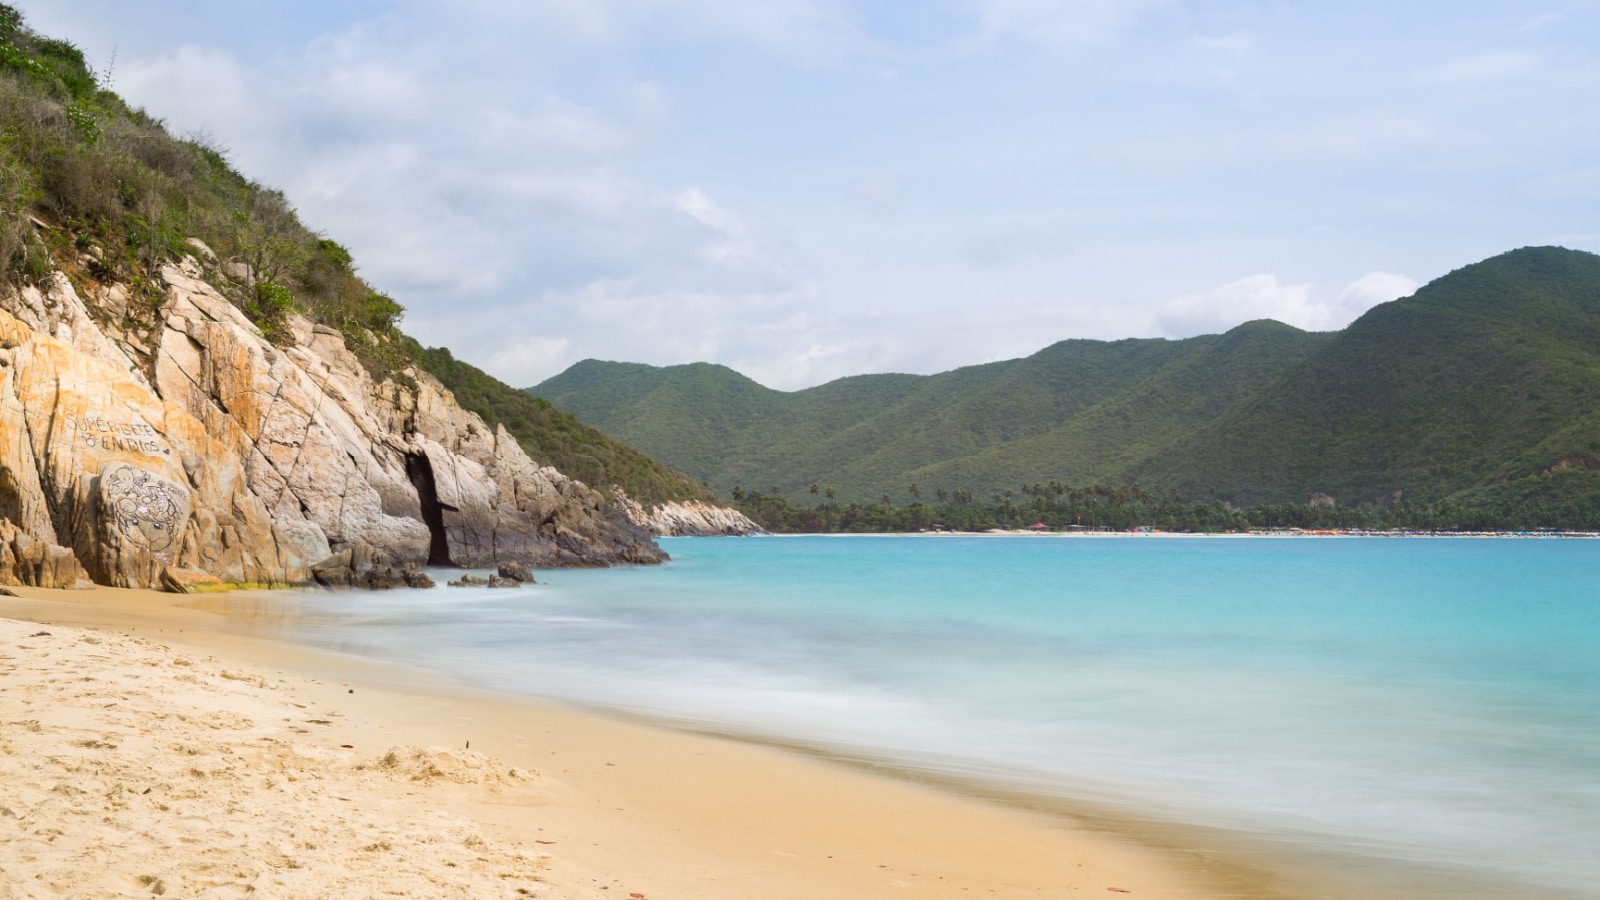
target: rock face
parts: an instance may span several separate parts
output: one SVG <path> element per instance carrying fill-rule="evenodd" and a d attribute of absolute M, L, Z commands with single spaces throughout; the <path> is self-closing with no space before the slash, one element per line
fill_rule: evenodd
<path fill-rule="evenodd" d="M 37 540 L 22 531 L 9 521 L 0 519 L 0 584 L 23 584 L 33 586 L 59 588 L 78 588 L 91 587 L 92 583 L 72 552 L 68 549 L 43 540 Z"/>
<path fill-rule="evenodd" d="M 157 395 L 132 372 L 119 369 L 58 339 L 36 332 L 0 309 L 0 515 L 32 539 L 70 550 L 94 582 L 117 586 L 157 587 L 163 567 L 172 565 L 205 571 L 231 582 L 304 581 L 307 561 L 276 529 L 264 504 L 247 489 L 236 457 L 212 437 L 203 423 Z"/>
<path fill-rule="evenodd" d="M 714 506 L 698 501 L 673 501 L 657 505 L 647 510 L 640 504 L 613 489 L 614 500 L 634 523 L 658 536 L 735 536 L 764 533 L 757 524 L 735 509 Z"/>
<path fill-rule="evenodd" d="M 666 555 L 604 495 L 530 459 L 502 428 L 491 429 L 427 374 L 410 369 L 397 380 L 374 381 L 334 331 L 291 316 L 293 347 L 275 347 L 187 261 L 163 269 L 157 324 L 141 332 L 123 331 L 113 309 L 128 293 L 116 285 L 85 302 L 65 275 L 0 297 L 0 548 L 0 584 L 78 581 L 73 564 L 96 583 L 139 587 L 200 583 L 200 572 L 230 583 L 307 582 L 313 566 L 339 556 L 407 571 L 428 563 L 488 567 L 510 562 L 544 566 L 660 562 Z M 55 563 L 23 563 L 22 538 L 31 561 L 43 551 Z"/>

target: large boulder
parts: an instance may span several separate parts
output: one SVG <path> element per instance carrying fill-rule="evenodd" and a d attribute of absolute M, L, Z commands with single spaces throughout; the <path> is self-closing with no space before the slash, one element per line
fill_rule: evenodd
<path fill-rule="evenodd" d="M 187 485 L 175 483 L 155 473 L 123 461 L 113 461 L 103 466 L 97 480 L 96 513 L 92 518 L 95 543 L 104 550 L 105 559 L 119 570 L 119 580 L 125 584 L 167 583 L 163 570 L 171 569 L 180 536 L 189 524 L 192 510 L 192 495 Z"/>
<path fill-rule="evenodd" d="M 225 583 L 215 576 L 199 570 L 170 566 L 162 568 L 160 582 L 162 589 L 170 592 L 186 594 L 226 589 Z"/>
<path fill-rule="evenodd" d="M 70 548 L 94 582 L 116 586 L 158 587 L 161 568 L 171 564 L 205 571 L 231 582 L 292 582 L 306 579 L 305 561 L 274 525 L 266 506 L 248 489 L 238 457 L 212 437 L 204 423 L 153 393 L 143 380 L 65 342 L 33 330 L 6 311 L 0 310 L 0 463 L 0 512 L 34 539 Z"/>
<path fill-rule="evenodd" d="M 0 584 L 66 589 L 93 588 L 93 583 L 71 549 L 59 546 L 49 541 L 32 537 L 7 519 L 0 519 Z"/>
<path fill-rule="evenodd" d="M 432 580 L 409 565 L 398 565 L 387 552 L 358 540 L 354 545 L 338 552 L 310 567 L 314 578 L 322 586 L 332 588 L 352 588 L 385 589 L 403 586 L 418 588 L 434 587 Z"/>

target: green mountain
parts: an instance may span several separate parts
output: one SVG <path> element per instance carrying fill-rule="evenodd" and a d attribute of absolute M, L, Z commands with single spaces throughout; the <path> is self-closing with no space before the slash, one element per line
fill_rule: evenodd
<path fill-rule="evenodd" d="M 1243 503 L 1327 492 L 1342 503 L 1389 502 L 1399 497 L 1431 498 L 1518 481 L 1553 471 L 1600 469 L 1600 256 L 1553 247 L 1519 249 L 1452 272 L 1406 298 L 1371 309 L 1290 375 L 1252 399 L 1178 441 L 1128 475 L 1175 487 L 1187 495 L 1222 494 Z"/>
<path fill-rule="evenodd" d="M 133 294 L 116 324 L 148 331 L 160 317 L 161 293 L 156 275 L 163 263 L 204 252 L 192 242 L 197 239 L 216 256 L 206 278 L 277 343 L 292 340 L 284 321 L 291 311 L 335 329 L 374 376 L 404 382 L 404 370 L 417 363 L 459 394 L 463 405 L 508 428 L 532 457 L 593 485 L 617 484 L 643 502 L 710 497 L 707 488 L 437 349 L 425 351 L 397 329 L 404 307 L 362 279 L 347 248 L 304 225 L 283 194 L 240 175 L 219 147 L 202 139 L 175 139 L 159 121 L 108 91 L 74 44 L 33 33 L 15 8 L 0 2 L 0 291 L 48 281 L 58 269 L 73 281 L 82 296 L 97 296 L 105 285 L 130 285 Z"/>
<path fill-rule="evenodd" d="M 1330 338 L 1271 322 L 1251 322 L 1226 333 L 1181 340 L 1063 341 L 1027 358 L 963 368 L 932 376 L 892 375 L 857 376 L 792 393 L 772 391 L 724 367 L 701 364 L 663 368 L 587 360 L 534 388 L 532 392 L 728 492 L 735 486 L 792 493 L 816 484 L 848 499 L 874 499 L 887 492 L 903 500 L 914 482 L 922 494 L 1003 491 L 1034 480 L 1092 481 L 1116 477 L 1131 464 L 1141 462 L 1300 363 Z"/>
<path fill-rule="evenodd" d="M 834 489 L 840 499 L 908 501 L 913 483 L 923 497 L 960 492 L 983 497 L 1042 482 L 1128 484 L 1233 504 L 1300 503 L 1321 492 L 1346 505 L 1460 497 L 1501 504 L 1528 501 L 1555 503 L 1599 494 L 1600 428 L 1600 256 L 1546 246 L 1517 250 L 1453 272 L 1406 298 L 1378 306 L 1341 332 L 1314 335 L 1271 321 L 1250 322 L 1226 333 L 1179 340 L 1063 341 L 1028 357 L 927 376 L 863 375 L 792 393 L 772 391 L 724 367 L 701 364 L 663 368 L 588 360 L 528 390 L 726 492 L 741 487 L 807 497 L 812 484 Z"/>

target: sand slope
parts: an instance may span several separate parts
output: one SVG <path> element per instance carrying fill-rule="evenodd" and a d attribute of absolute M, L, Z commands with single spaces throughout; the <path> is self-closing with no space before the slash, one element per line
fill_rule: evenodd
<path fill-rule="evenodd" d="M 510 768 L 476 752 L 398 747 L 372 756 L 315 739 L 340 714 L 299 703 L 291 681 L 231 671 L 212 659 L 197 659 L 141 638 L 0 619 L 0 897 L 338 897 L 514 897 L 548 895 L 540 875 L 550 862 L 541 849 L 485 837 L 474 822 L 439 809 L 440 793 L 524 794 L 539 791 L 539 776 Z"/>
<path fill-rule="evenodd" d="M 593 898 L 597 900 L 868 900 L 903 897 L 1054 900 L 1128 895 L 1138 900 L 1274 900 L 1305 893 L 1276 890 L 1211 851 L 1191 850 L 1156 833 L 1113 831 L 1073 813 L 945 790 L 908 773 L 895 775 L 782 749 L 562 708 L 529 697 L 469 688 L 416 669 L 366 661 L 277 638 L 296 614 L 293 594 L 176 595 L 134 590 L 52 591 L 24 588 L 0 600 L 0 620 L 0 899 L 69 897 L 301 898 L 486 897 Z"/>

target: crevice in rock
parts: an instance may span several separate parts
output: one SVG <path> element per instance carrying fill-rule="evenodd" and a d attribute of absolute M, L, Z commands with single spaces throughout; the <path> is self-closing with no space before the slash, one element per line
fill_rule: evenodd
<path fill-rule="evenodd" d="M 434 471 L 430 461 L 426 455 L 418 453 L 406 455 L 406 469 L 408 478 L 418 493 L 423 521 L 428 528 L 431 536 L 428 565 L 452 566 L 441 507 L 437 493 Z"/>

